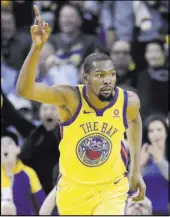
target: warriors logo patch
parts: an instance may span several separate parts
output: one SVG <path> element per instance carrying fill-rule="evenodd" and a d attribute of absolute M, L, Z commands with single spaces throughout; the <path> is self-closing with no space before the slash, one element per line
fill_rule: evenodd
<path fill-rule="evenodd" d="M 111 143 L 111 141 L 106 137 L 100 134 L 93 134 L 89 135 L 80 140 L 78 144 L 77 145 L 77 155 L 80 161 L 87 166 L 92 167 L 100 166 L 101 165 L 106 162 L 109 157 L 112 148 Z"/>

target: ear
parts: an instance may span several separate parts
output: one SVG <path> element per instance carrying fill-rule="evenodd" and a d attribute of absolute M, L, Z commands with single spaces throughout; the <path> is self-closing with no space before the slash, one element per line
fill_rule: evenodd
<path fill-rule="evenodd" d="M 85 73 L 83 75 L 84 83 L 88 83 L 89 77 L 89 75 Z"/>

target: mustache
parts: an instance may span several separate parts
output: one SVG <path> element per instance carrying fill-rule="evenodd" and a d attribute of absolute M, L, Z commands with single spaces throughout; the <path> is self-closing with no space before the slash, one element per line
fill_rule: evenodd
<path fill-rule="evenodd" d="M 101 91 L 107 89 L 113 90 L 115 88 L 109 85 L 106 85 L 100 89 Z"/>

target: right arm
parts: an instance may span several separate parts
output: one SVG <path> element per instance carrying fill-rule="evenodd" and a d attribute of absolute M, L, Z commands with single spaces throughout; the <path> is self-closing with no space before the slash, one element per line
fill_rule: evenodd
<path fill-rule="evenodd" d="M 35 18 L 35 23 L 31 28 L 31 34 L 33 42 L 32 48 L 31 49 L 22 67 L 18 78 L 16 87 L 17 93 L 21 96 L 30 100 L 34 100 L 43 103 L 56 104 L 60 105 L 61 104 L 65 104 L 65 99 L 63 93 L 63 88 L 58 87 L 54 86 L 51 87 L 45 84 L 35 82 L 36 74 L 37 67 L 41 51 L 43 46 L 47 40 L 49 36 L 49 28 L 48 24 L 44 22 L 40 16 L 38 9 L 35 5 L 34 7 L 35 13 L 36 20 Z M 64 91 L 68 91 L 66 87 Z"/>

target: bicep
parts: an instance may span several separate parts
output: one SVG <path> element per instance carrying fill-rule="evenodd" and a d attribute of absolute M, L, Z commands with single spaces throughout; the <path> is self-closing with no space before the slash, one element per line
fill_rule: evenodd
<path fill-rule="evenodd" d="M 29 99 L 32 100 L 37 101 L 41 103 L 52 104 L 63 104 L 65 101 L 63 93 L 58 88 L 57 90 L 56 86 L 50 86 L 46 84 L 42 83 L 35 83 L 34 87 L 31 93 L 30 95 L 29 93 Z"/>

